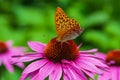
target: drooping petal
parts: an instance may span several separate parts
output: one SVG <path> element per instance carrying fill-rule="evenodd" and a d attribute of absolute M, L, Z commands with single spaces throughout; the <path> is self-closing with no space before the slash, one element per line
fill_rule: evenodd
<path fill-rule="evenodd" d="M 13 72 L 14 72 L 14 70 L 13 66 L 10 62 L 10 59 L 6 57 L 6 59 L 3 59 L 3 63 L 8 70 L 8 71 Z"/>
<path fill-rule="evenodd" d="M 53 72 L 50 74 L 49 79 L 50 80 L 60 80 L 62 75 L 62 68 L 60 64 L 55 64 L 55 66 Z"/>
<path fill-rule="evenodd" d="M 44 49 L 45 47 L 47 45 L 39 42 L 35 42 L 29 41 L 28 44 L 30 48 L 34 51 L 42 53 L 44 52 Z"/>
<path fill-rule="evenodd" d="M 52 62 L 48 62 L 47 64 L 42 67 L 41 68 L 39 71 L 39 72 L 36 76 L 31 79 L 32 80 L 43 80 L 48 76 L 51 74 L 54 69 L 54 63 Z"/>
<path fill-rule="evenodd" d="M 45 65 L 48 61 L 49 60 L 43 59 L 41 60 L 40 60 L 33 62 L 25 68 L 25 69 L 22 74 L 27 74 L 39 69 Z"/>
<path fill-rule="evenodd" d="M 12 57 L 18 59 L 12 63 L 22 62 L 26 62 L 38 59 L 43 58 L 43 54 L 41 53 L 31 53 L 27 54 L 21 55 L 12 56 Z"/>
<path fill-rule="evenodd" d="M 13 47 L 11 50 L 12 55 L 20 55 L 24 53 L 25 53 L 26 49 L 25 47 Z"/>

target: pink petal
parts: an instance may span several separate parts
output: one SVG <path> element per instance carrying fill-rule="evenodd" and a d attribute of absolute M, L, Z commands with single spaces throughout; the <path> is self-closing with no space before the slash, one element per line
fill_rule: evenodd
<path fill-rule="evenodd" d="M 50 74 L 49 79 L 50 80 L 60 80 L 62 75 L 62 68 L 60 64 L 55 64 L 55 66 L 53 72 Z"/>
<path fill-rule="evenodd" d="M 93 57 L 98 58 L 94 55 L 89 53 L 90 54 L 86 53 L 87 54 L 83 53 L 80 52 L 80 56 L 87 57 Z"/>
<path fill-rule="evenodd" d="M 34 51 L 41 53 L 45 52 L 44 51 L 45 46 L 47 45 L 39 42 L 33 42 L 29 41 L 28 44 L 30 48 Z"/>
<path fill-rule="evenodd" d="M 94 65 L 101 66 L 105 68 L 107 68 L 109 67 L 105 64 L 106 63 L 102 61 L 95 58 L 89 57 L 88 58 L 84 57 L 81 56 L 80 59 L 84 59 L 84 60 L 94 64 Z"/>
<path fill-rule="evenodd" d="M 82 43 L 81 43 L 77 46 L 78 50 L 82 45 Z"/>
<path fill-rule="evenodd" d="M 111 74 L 112 80 L 119 80 L 118 77 L 119 77 L 118 74 L 119 76 L 118 69 L 117 67 L 116 67 L 111 67 Z"/>
<path fill-rule="evenodd" d="M 80 53 L 90 53 L 97 52 L 99 50 L 97 49 L 90 49 L 92 50 L 80 51 Z"/>
<path fill-rule="evenodd" d="M 43 54 L 41 53 L 34 53 L 36 52 L 32 53 L 21 55 L 11 56 L 14 58 L 19 60 L 14 61 L 13 64 L 16 63 L 21 62 L 25 62 L 32 61 L 36 59 L 39 59 L 43 57 Z"/>
<path fill-rule="evenodd" d="M 106 58 L 106 54 L 102 53 L 97 53 L 94 55 L 100 58 L 105 60 Z"/>
<path fill-rule="evenodd" d="M 14 41 L 10 40 L 6 42 L 6 44 L 8 47 L 12 47 L 13 42 Z"/>
<path fill-rule="evenodd" d="M 54 63 L 50 62 L 47 63 L 47 64 L 42 67 L 39 71 L 39 72 L 36 76 L 31 79 L 32 80 L 43 80 L 48 76 L 51 74 L 54 69 L 55 65 L 54 67 Z"/>
<path fill-rule="evenodd" d="M 79 78 L 83 80 L 87 80 L 86 76 L 85 76 L 81 70 L 81 68 L 75 64 L 77 63 L 72 61 L 71 64 L 68 65 L 68 67 L 72 68 L 70 69 L 74 71 L 74 75 L 75 73 Z"/>
<path fill-rule="evenodd" d="M 4 58 L 3 60 L 3 64 L 4 64 L 8 71 L 13 72 L 14 72 L 14 69 L 12 64 L 11 66 L 10 59 L 8 58 Z"/>
<path fill-rule="evenodd" d="M 69 61 L 64 59 L 60 62 L 65 63 L 72 63 Z"/>
<path fill-rule="evenodd" d="M 64 72 L 63 75 L 64 80 L 73 80 L 71 76 L 72 75 L 68 75 L 70 74 L 66 65 L 64 64 L 62 64 L 63 72 Z"/>
<path fill-rule="evenodd" d="M 94 76 L 95 74 L 89 71 L 83 69 L 82 71 L 93 80 L 94 80 Z"/>
<path fill-rule="evenodd" d="M 26 78 L 30 75 L 28 74 L 22 74 L 22 77 L 21 75 L 20 80 L 26 80 Z"/>
<path fill-rule="evenodd" d="M 111 74 L 110 73 L 112 72 L 104 72 L 104 74 L 103 75 L 99 75 L 98 78 L 98 80 L 113 80 L 111 78 Z"/>
<path fill-rule="evenodd" d="M 16 63 L 18 64 L 14 64 L 16 65 L 20 67 L 20 68 L 24 68 L 25 67 L 23 63 Z"/>
<path fill-rule="evenodd" d="M 11 49 L 12 56 L 13 55 L 19 55 L 25 53 L 26 49 L 25 47 L 15 47 Z"/>
<path fill-rule="evenodd" d="M 64 80 L 82 80 L 83 79 L 83 75 L 78 75 L 82 73 L 79 71 L 81 70 L 77 69 L 79 72 L 76 71 L 75 68 L 70 65 L 70 64 L 75 65 L 71 63 L 73 62 L 69 61 L 69 64 L 67 60 L 67 64 L 66 61 L 65 61 L 61 63 L 64 63 L 62 64 L 63 72 L 64 72 L 63 75 Z M 85 77 L 84 79 L 86 80 Z M 82 77 L 81 78 L 81 76 L 82 76 Z"/>
<path fill-rule="evenodd" d="M 77 62 L 72 62 L 72 65 L 76 67 L 81 71 L 82 71 L 81 74 L 83 72 L 87 74 L 85 75 L 87 75 L 91 78 L 93 79 L 91 80 L 94 80 L 94 75 L 96 74 L 91 73 L 91 72 L 81 68 L 82 67 L 78 67 L 80 66 L 75 63 Z M 85 79 L 84 73 L 83 76 Z"/>
<path fill-rule="evenodd" d="M 49 60 L 42 59 L 37 61 L 31 63 L 31 64 L 26 67 L 22 74 L 27 74 L 37 70 L 44 66 L 48 61 Z"/>
<path fill-rule="evenodd" d="M 80 79 L 79 80 L 81 79 L 82 80 L 87 80 L 87 79 L 81 70 L 77 68 L 71 66 L 71 70 L 73 71 L 77 78 L 76 80 Z M 69 67 L 69 66 L 68 65 L 68 67 Z"/>
<path fill-rule="evenodd" d="M 119 79 L 120 80 L 120 67 L 118 67 L 118 71 L 119 75 L 118 73 Z"/>
<path fill-rule="evenodd" d="M 32 78 L 30 80 L 45 80 L 38 77 L 41 76 L 38 74 L 40 73 L 37 74 Z M 38 79 L 38 78 L 39 78 L 39 79 Z"/>
<path fill-rule="evenodd" d="M 2 62 L 1 58 L 0 61 L 0 67 L 2 63 Z"/>
<path fill-rule="evenodd" d="M 83 69 L 89 70 L 89 71 L 97 73 L 102 74 L 101 70 L 96 67 L 95 65 L 84 60 L 78 60 L 80 61 L 75 63 L 77 63 L 77 66 L 78 64 L 80 68 L 81 67 Z"/>

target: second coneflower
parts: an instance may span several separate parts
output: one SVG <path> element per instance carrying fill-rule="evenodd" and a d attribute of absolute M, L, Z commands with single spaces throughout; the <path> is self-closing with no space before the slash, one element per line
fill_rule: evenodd
<path fill-rule="evenodd" d="M 107 55 L 103 53 L 97 53 L 96 56 L 97 56 L 104 59 L 106 61 L 110 68 L 110 71 L 108 72 L 104 72 L 104 74 L 99 76 L 98 80 L 120 80 L 120 50 L 111 50 L 113 51 L 109 51 Z"/>
<path fill-rule="evenodd" d="M 13 47 L 13 42 L 12 41 L 8 41 L 6 42 L 0 41 L 0 66 L 3 65 L 4 65 L 9 72 L 14 72 L 14 68 L 12 64 L 12 62 L 16 62 L 18 60 L 11 57 L 14 55 L 22 55 L 22 52 L 23 54 L 26 50 L 25 47 Z M 22 63 L 17 63 L 16 65 L 22 68 L 24 68 L 24 64 Z"/>
<path fill-rule="evenodd" d="M 79 36 L 82 31 L 82 30 L 77 22 L 73 19 L 68 18 L 66 14 L 64 13 L 62 9 L 58 7 L 56 11 L 55 22 L 56 20 L 56 27 L 58 36 L 57 37 L 52 39 L 47 45 L 39 42 L 28 42 L 29 47 L 34 51 L 30 54 L 28 54 L 21 56 L 15 56 L 20 58 L 18 62 L 24 62 L 31 61 L 35 60 L 31 64 L 26 67 L 21 76 L 20 80 L 26 80 L 29 76 L 30 80 L 43 80 L 47 78 L 49 78 L 49 80 L 61 80 L 59 79 L 68 80 L 88 80 L 88 77 L 94 79 L 94 75 L 97 74 L 102 74 L 102 71 L 107 69 L 107 66 L 101 61 L 103 60 L 99 58 L 94 56 L 94 55 L 88 53 L 93 53 L 97 52 L 97 49 L 95 49 L 84 51 L 79 51 L 79 48 L 73 40 L 74 39 L 78 36 Z"/>

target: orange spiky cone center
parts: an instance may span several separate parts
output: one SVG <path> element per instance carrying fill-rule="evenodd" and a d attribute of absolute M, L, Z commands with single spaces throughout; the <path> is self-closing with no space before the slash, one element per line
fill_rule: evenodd
<path fill-rule="evenodd" d="M 115 63 L 115 65 L 119 65 L 120 67 L 120 50 L 113 50 L 109 52 L 108 53 L 106 59 L 107 62 L 112 61 L 116 62 Z"/>
<path fill-rule="evenodd" d="M 6 52 L 8 50 L 6 44 L 4 42 L 0 42 L 0 54 L 2 54 Z"/>
<path fill-rule="evenodd" d="M 48 59 L 53 61 L 56 62 L 61 61 L 63 59 L 69 60 L 73 60 L 77 58 L 79 54 L 79 51 L 76 44 L 73 40 L 69 40 L 65 42 L 58 42 L 57 43 L 56 38 L 53 38 L 47 45 L 44 51 L 45 54 Z"/>

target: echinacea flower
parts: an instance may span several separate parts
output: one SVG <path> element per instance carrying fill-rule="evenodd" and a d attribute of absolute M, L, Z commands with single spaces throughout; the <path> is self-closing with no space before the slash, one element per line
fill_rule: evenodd
<path fill-rule="evenodd" d="M 110 68 L 110 71 L 106 72 L 104 72 L 104 74 L 99 76 L 98 80 L 120 80 L 120 50 L 111 50 L 113 51 L 109 51 L 107 55 L 103 53 L 97 53 L 96 56 L 97 56 L 104 59 L 106 61 Z"/>
<path fill-rule="evenodd" d="M 12 41 L 10 41 L 4 42 L 0 41 L 0 66 L 3 64 L 7 69 L 9 72 L 13 72 L 14 70 L 12 63 L 12 62 L 16 62 L 18 60 L 11 57 L 14 55 L 20 55 L 25 52 L 25 48 L 23 47 L 13 47 L 12 45 Z M 16 65 L 20 67 L 21 68 L 25 67 L 24 66 L 24 64 L 22 63 L 17 63 Z"/>
<path fill-rule="evenodd" d="M 26 80 L 29 76 L 30 80 L 44 80 L 45 78 L 49 78 L 49 80 L 62 80 L 60 79 L 67 80 L 88 80 L 88 77 L 93 79 L 94 80 L 94 75 L 97 74 L 102 74 L 103 69 L 104 70 L 107 70 L 108 66 L 104 64 L 103 60 L 97 57 L 96 57 L 92 54 L 89 53 L 93 53 L 97 52 L 97 49 L 88 50 L 84 51 L 79 51 L 79 48 L 73 40 L 68 40 L 67 42 L 63 42 L 61 45 L 61 42 L 57 42 L 56 39 L 57 38 L 53 38 L 47 45 L 39 42 L 28 42 L 29 47 L 35 52 L 28 53 L 30 54 L 25 54 L 21 56 L 14 56 L 14 58 L 19 58 L 18 62 L 22 62 L 33 61 L 31 64 L 26 67 L 22 73 L 20 80 Z"/>

